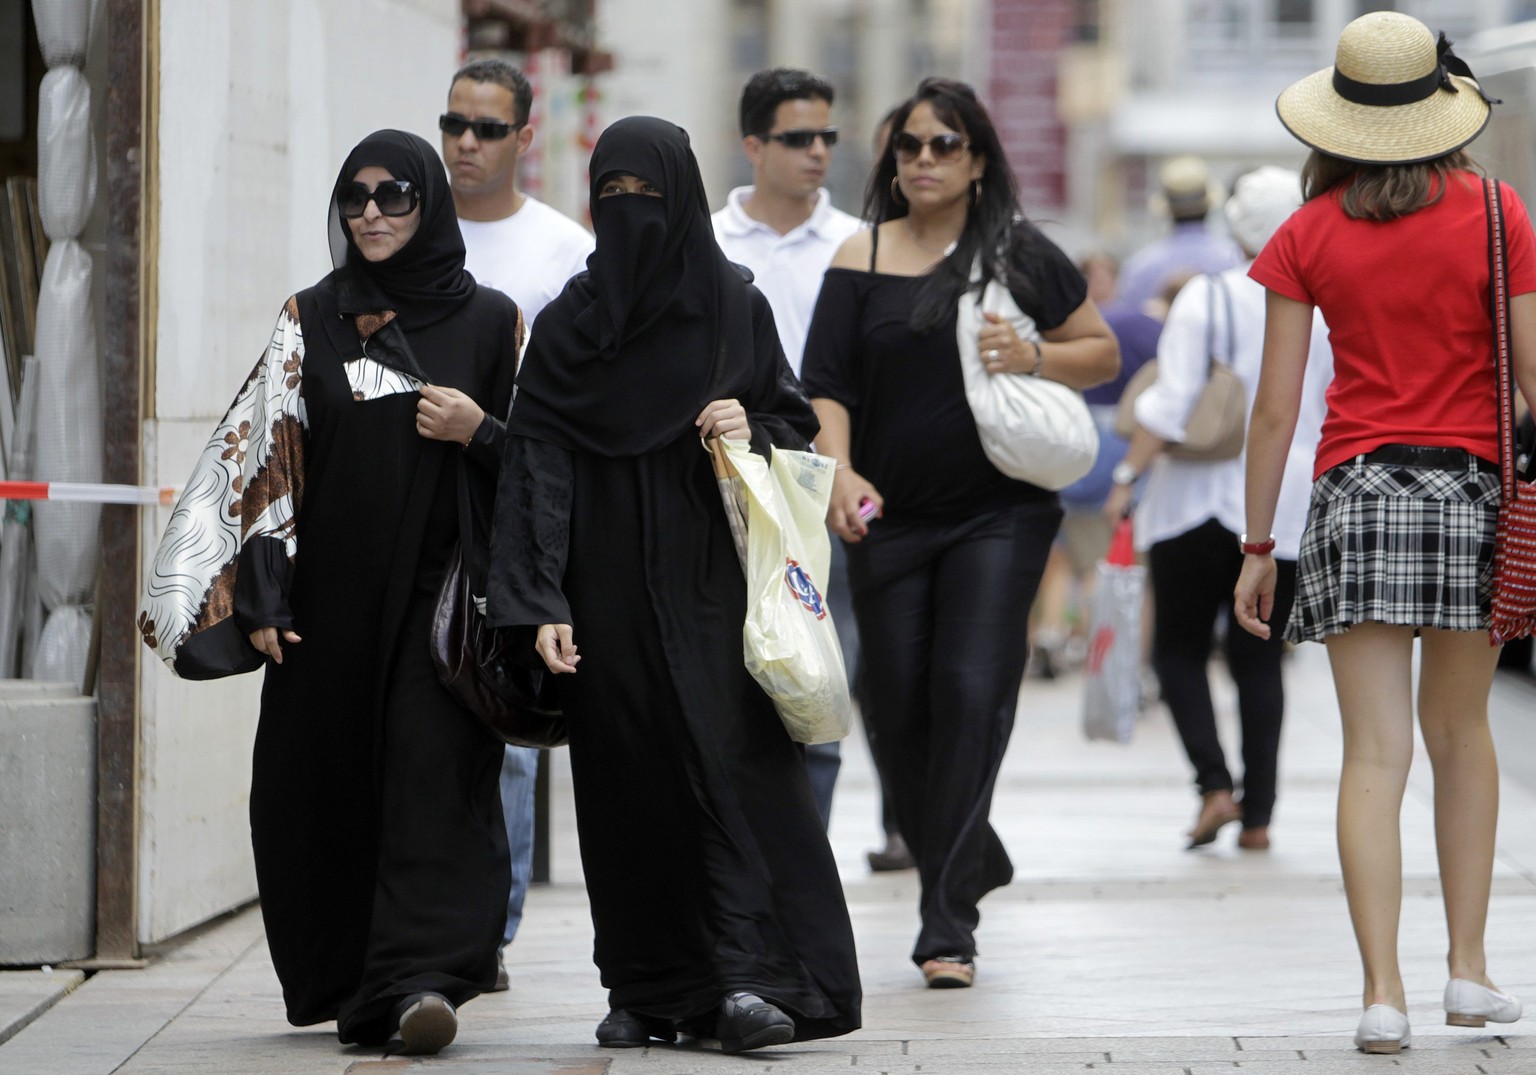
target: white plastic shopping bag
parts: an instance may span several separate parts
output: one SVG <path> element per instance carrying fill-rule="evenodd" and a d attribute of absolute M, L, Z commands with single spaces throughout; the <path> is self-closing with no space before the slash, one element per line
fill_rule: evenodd
<path fill-rule="evenodd" d="M 1093 595 L 1083 701 L 1083 727 L 1086 738 L 1130 743 L 1140 707 L 1141 673 L 1141 629 L 1145 568 L 1135 563 L 1130 519 L 1121 521 L 1106 559 L 1098 565 Z"/>
<path fill-rule="evenodd" d="M 851 701 L 838 636 L 822 590 L 827 578 L 830 550 L 825 518 L 835 470 L 833 460 L 811 453 L 775 449 L 770 463 L 749 450 L 748 441 L 717 438 L 717 475 L 726 459 L 735 473 L 722 475 L 722 494 L 728 514 L 744 501 L 746 514 L 744 564 L 747 587 L 747 613 L 743 632 L 744 660 L 748 671 L 770 696 L 791 738 L 806 745 L 836 741 L 848 735 L 852 721 Z"/>

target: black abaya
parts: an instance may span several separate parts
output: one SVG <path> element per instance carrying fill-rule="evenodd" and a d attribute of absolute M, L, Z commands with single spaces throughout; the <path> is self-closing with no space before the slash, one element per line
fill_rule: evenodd
<path fill-rule="evenodd" d="M 440 686 L 426 640 L 436 591 L 458 533 L 458 468 L 467 463 L 481 513 L 489 514 L 489 475 L 458 445 L 424 439 L 414 429 L 418 393 L 405 390 L 356 401 L 340 356 L 319 345 L 314 332 L 301 369 L 308 424 L 303 505 L 287 605 L 302 642 L 285 646 L 282 665 L 268 664 L 255 752 L 251 806 L 253 844 L 269 944 L 293 1024 L 304 1025 L 336 1018 L 342 1041 L 381 1043 L 393 1030 L 393 1004 L 414 993 L 435 990 L 457 1006 L 492 985 L 510 877 L 498 786 L 502 746 Z M 518 329 L 516 308 L 496 292 L 482 291 L 449 319 L 405 335 L 433 383 L 466 391 L 491 415 L 507 405 Z M 325 285 L 297 296 L 301 325 L 318 324 L 329 299 Z"/>
<path fill-rule="evenodd" d="M 691 431 L 654 452 L 614 458 L 517 436 L 515 408 L 496 509 L 488 606 L 493 620 L 508 625 L 571 622 L 583 660 L 577 673 L 557 677 L 568 725 L 582 855 L 596 932 L 594 954 L 613 1007 L 684 1025 L 710 1015 L 727 992 L 755 992 L 792 1014 L 799 1040 L 846 1033 L 860 1026 L 860 990 L 851 930 L 836 870 L 797 748 L 742 662 L 745 585 L 707 454 Z M 742 400 L 758 442 L 801 449 L 815 422 L 795 382 L 781 378 L 782 356 L 765 299 L 751 291 L 756 363 L 736 367 L 717 394 Z"/>

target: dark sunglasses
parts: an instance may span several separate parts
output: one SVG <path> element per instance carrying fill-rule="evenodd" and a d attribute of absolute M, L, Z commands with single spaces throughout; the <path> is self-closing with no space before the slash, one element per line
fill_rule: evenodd
<path fill-rule="evenodd" d="M 940 134 L 928 139 L 921 139 L 903 130 L 892 137 L 892 145 L 896 158 L 903 163 L 908 163 L 918 158 L 926 145 L 929 149 L 935 162 L 943 163 L 955 160 L 969 147 L 969 142 L 959 134 L 951 133 Z"/>
<path fill-rule="evenodd" d="M 802 150 L 810 147 L 819 136 L 829 149 L 837 144 L 838 130 L 834 126 L 822 129 L 797 129 L 762 135 L 765 140 L 776 141 L 791 149 Z"/>
<path fill-rule="evenodd" d="M 408 180 L 384 180 L 371 190 L 361 182 L 354 181 L 340 184 L 336 189 L 335 195 L 338 211 L 343 218 L 354 219 L 364 215 L 369 201 L 373 201 L 382 215 L 393 217 L 405 216 L 412 212 L 419 203 L 420 195 L 416 186 Z"/>
<path fill-rule="evenodd" d="M 460 136 L 467 130 L 473 130 L 476 138 L 483 141 L 503 140 L 523 124 L 510 124 L 499 120 L 481 119 L 470 119 L 452 112 L 441 114 L 439 118 L 439 130 L 454 138 Z"/>

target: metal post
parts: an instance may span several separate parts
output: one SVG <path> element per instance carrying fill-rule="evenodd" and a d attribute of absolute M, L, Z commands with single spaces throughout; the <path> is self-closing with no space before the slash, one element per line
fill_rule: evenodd
<path fill-rule="evenodd" d="M 145 237 L 153 232 L 145 226 L 146 179 L 152 174 L 152 140 L 146 138 L 146 42 L 155 24 L 155 0 L 106 0 L 106 25 L 96 31 L 108 33 L 106 152 L 107 249 L 104 270 L 98 276 L 105 291 L 104 374 L 104 481 L 140 483 L 144 328 L 150 321 L 145 311 Z M 134 620 L 139 589 L 140 525 L 137 507 L 104 507 L 101 520 L 103 569 L 98 594 L 102 628 L 98 686 L 98 782 L 96 962 L 135 959 L 139 953 L 137 935 L 138 743 L 139 644 Z"/>

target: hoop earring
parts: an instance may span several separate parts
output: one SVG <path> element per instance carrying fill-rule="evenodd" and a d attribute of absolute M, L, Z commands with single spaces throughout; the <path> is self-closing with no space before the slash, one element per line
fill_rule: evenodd
<path fill-rule="evenodd" d="M 982 188 L 981 177 L 974 179 L 972 184 L 973 194 L 973 204 L 979 203 L 982 197 Z"/>
<path fill-rule="evenodd" d="M 891 194 L 893 202 L 897 204 L 905 204 L 905 198 L 901 195 L 899 185 L 899 177 L 893 176 L 891 182 Z"/>

